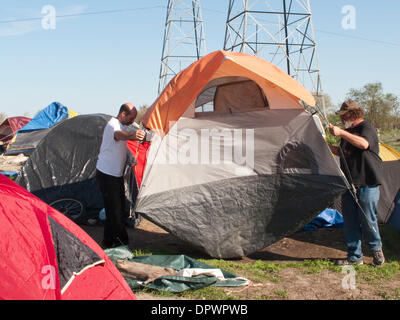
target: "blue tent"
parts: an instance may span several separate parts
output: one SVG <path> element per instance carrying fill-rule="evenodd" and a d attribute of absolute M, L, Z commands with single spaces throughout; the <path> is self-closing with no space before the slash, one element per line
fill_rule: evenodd
<path fill-rule="evenodd" d="M 19 133 L 22 132 L 32 131 L 46 129 L 51 127 L 62 120 L 69 117 L 69 112 L 67 107 L 58 102 L 53 102 L 45 108 L 38 113 L 33 119 L 18 131 Z"/>

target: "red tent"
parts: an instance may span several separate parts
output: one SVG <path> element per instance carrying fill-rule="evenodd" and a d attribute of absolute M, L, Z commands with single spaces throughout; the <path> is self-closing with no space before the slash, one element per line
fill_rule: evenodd
<path fill-rule="evenodd" d="M 49 206 L 9 179 L 0 174 L 0 299 L 15 300 L 101 300 L 108 299 L 112 300 L 137 299 L 120 273 L 106 254 L 91 237 L 65 216 Z"/>
<path fill-rule="evenodd" d="M 18 130 L 25 126 L 29 121 L 30 123 L 31 119 L 26 117 L 11 117 L 7 119 L 0 125 L 0 141 L 4 142 L 6 144 L 14 137 Z"/>
<path fill-rule="evenodd" d="M 132 154 L 135 158 L 137 163 L 136 166 L 133 167 L 138 185 L 139 188 L 141 185 L 146 163 L 147 163 L 147 159 L 150 146 L 150 143 L 148 142 L 128 141 L 127 144 L 128 148 Z"/>

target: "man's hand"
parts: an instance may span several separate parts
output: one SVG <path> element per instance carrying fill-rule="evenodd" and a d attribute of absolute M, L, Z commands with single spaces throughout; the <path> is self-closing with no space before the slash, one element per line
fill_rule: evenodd
<path fill-rule="evenodd" d="M 130 140 L 135 141 L 143 141 L 146 135 L 145 131 L 141 130 L 138 130 L 134 132 L 127 132 L 119 130 L 114 133 L 114 138 L 115 140 L 124 141 Z"/>
<path fill-rule="evenodd" d="M 340 128 L 336 126 L 333 126 L 331 123 L 329 126 L 329 130 L 331 134 L 335 136 L 339 136 L 339 138 L 342 134 L 342 132 L 345 131 Z"/>
<path fill-rule="evenodd" d="M 146 135 L 145 131 L 141 130 L 137 130 L 135 133 L 135 136 L 136 140 L 142 141 L 142 139 L 143 141 Z"/>

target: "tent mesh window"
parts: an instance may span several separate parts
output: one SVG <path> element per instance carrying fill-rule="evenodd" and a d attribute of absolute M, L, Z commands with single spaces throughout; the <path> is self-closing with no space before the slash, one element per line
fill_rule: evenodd
<path fill-rule="evenodd" d="M 259 85 L 253 81 L 246 78 L 238 77 L 225 77 L 213 80 L 208 84 L 198 97 L 195 104 L 195 111 L 197 115 L 204 112 L 223 113 L 244 112 L 269 108 L 268 101 Z"/>
<path fill-rule="evenodd" d="M 312 150 L 308 146 L 301 142 L 297 141 L 293 141 L 286 144 L 281 150 L 277 157 L 278 168 L 278 172 L 283 173 L 297 172 L 298 173 L 318 174 L 319 170 L 319 167 L 314 154 Z"/>

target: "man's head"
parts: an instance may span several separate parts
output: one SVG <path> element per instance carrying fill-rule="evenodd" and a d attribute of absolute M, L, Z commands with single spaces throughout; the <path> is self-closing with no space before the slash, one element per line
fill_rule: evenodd
<path fill-rule="evenodd" d="M 346 100 L 342 105 L 339 111 L 335 113 L 340 116 L 342 123 L 346 124 L 347 123 L 352 123 L 357 120 L 362 119 L 363 119 L 364 115 L 364 112 L 361 106 L 355 101 L 351 100 Z"/>
<path fill-rule="evenodd" d="M 137 111 L 133 104 L 131 103 L 124 103 L 120 108 L 117 118 L 123 125 L 131 125 L 134 121 L 135 120 L 137 115 Z"/>

